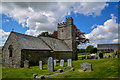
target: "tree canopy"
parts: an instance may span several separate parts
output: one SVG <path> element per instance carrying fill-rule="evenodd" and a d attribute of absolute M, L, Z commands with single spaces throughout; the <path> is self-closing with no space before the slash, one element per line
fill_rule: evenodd
<path fill-rule="evenodd" d="M 87 45 L 86 52 L 91 54 L 92 53 L 97 53 L 97 48 L 94 48 L 94 46 L 90 45 L 88 47 Z"/>
<path fill-rule="evenodd" d="M 51 34 L 47 32 L 42 32 L 39 36 L 38 34 L 38 38 L 40 36 L 48 37 L 52 37 L 52 34 Z"/>

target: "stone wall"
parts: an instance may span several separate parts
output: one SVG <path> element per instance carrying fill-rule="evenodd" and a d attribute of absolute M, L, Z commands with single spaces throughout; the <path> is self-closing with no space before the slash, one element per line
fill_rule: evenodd
<path fill-rule="evenodd" d="M 73 52 L 72 55 L 72 59 L 75 60 L 77 59 L 77 51 L 76 53 L 77 49 L 76 39 L 75 28 L 73 23 L 73 19 L 71 18 L 66 18 L 66 22 L 64 23 L 65 22 L 58 24 L 58 39 L 64 40 L 68 46 Z"/>
<path fill-rule="evenodd" d="M 72 59 L 72 52 L 53 52 L 52 54 L 51 52 L 51 57 L 55 58 L 53 59 L 59 59 L 57 60 L 65 59 L 63 60 L 67 61 L 67 59 Z"/>
<path fill-rule="evenodd" d="M 4 55 L 2 56 L 3 58 L 2 57 L 3 63 L 2 65 L 4 66 L 11 67 L 20 67 L 21 62 L 20 64 L 21 58 L 21 48 L 20 48 L 18 43 L 17 42 L 15 38 L 15 35 L 14 34 L 10 34 L 10 35 L 5 44 L 3 48 L 2 54 Z M 12 51 L 12 57 L 10 57 L 9 49 L 8 49 L 11 44 L 13 48 Z"/>
<path fill-rule="evenodd" d="M 57 60 L 65 59 L 63 60 L 67 61 L 67 59 L 71 59 L 72 57 L 72 52 L 54 52 L 46 51 L 42 51 L 28 50 L 22 50 L 22 55 L 21 53 L 22 57 L 21 64 L 22 62 L 21 66 L 22 68 L 24 64 L 22 63 L 26 60 L 28 60 L 29 61 L 31 66 L 39 65 L 39 61 L 43 61 L 43 64 L 46 64 L 49 57 L 53 57 L 53 59 L 59 59 Z"/>
<path fill-rule="evenodd" d="M 39 61 L 43 61 L 43 65 L 45 63 L 47 63 L 47 59 L 48 59 L 50 55 L 50 51 L 46 51 L 34 50 L 22 50 L 21 56 L 22 54 L 21 58 L 22 57 L 21 63 L 21 67 L 23 67 L 23 63 L 26 59 L 27 60 L 29 61 L 31 66 L 39 65 Z"/>

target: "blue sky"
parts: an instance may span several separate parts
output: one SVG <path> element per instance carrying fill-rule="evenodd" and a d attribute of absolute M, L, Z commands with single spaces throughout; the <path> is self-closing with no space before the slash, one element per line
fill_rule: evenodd
<path fill-rule="evenodd" d="M 36 36 L 37 35 L 44 31 L 47 31 L 52 32 L 57 29 L 57 23 L 65 21 L 65 18 L 68 17 L 73 17 L 74 21 L 74 24 L 82 31 L 80 32 L 84 32 L 88 35 L 85 36 L 91 40 L 91 43 L 88 44 L 84 46 L 84 48 L 88 45 L 92 45 L 96 46 L 99 43 L 115 43 L 117 42 L 117 38 L 115 37 L 111 39 L 111 36 L 103 36 L 103 34 L 101 33 L 105 33 L 105 32 L 116 36 L 117 32 L 115 35 L 115 33 L 111 34 L 116 30 L 112 31 L 111 32 L 112 27 L 117 26 L 118 22 L 118 3 L 116 2 L 108 2 L 106 3 L 81 3 L 77 5 L 70 3 L 69 5 L 65 3 L 65 4 L 56 4 L 52 3 L 52 7 L 49 3 L 43 3 L 46 5 L 42 5 L 43 8 L 38 9 L 42 6 L 37 6 L 36 7 L 36 3 L 30 3 L 28 4 L 32 6 L 26 6 L 26 3 L 25 4 L 21 3 L 20 4 L 16 3 L 3 3 L 2 9 L 4 9 L 2 14 L 2 27 L 1 31 L 3 31 L 3 35 L 4 39 L 2 40 L 0 45 L 2 46 L 6 40 L 10 32 L 14 29 L 13 31 L 20 33 Z M 98 36 L 100 37 L 94 39 L 89 35 Z M 99 30 L 101 30 L 100 25 L 103 27 L 101 28 L 107 30 L 103 32 Z M 100 34 L 95 33 L 95 29 L 96 30 L 100 31 L 98 33 Z M 83 48 L 80 44 L 79 48 Z M 60 6 L 59 5 L 65 6 L 63 8 Z M 108 23 L 111 23 L 111 25 L 107 24 Z M 94 25 L 95 25 L 93 28 L 91 27 Z M 71 9 L 71 5 L 73 9 Z M 55 7 L 58 7 L 58 9 L 56 8 Z M 106 23 L 106 24 L 105 26 L 104 23 Z M 31 13 L 28 13 L 29 11 Z M 45 6 L 45 11 L 44 9 Z M 41 12 L 38 11 L 40 10 Z M 38 17 L 35 16 L 37 15 Z M 47 5 L 49 4 L 49 6 Z M 24 4 L 25 6 L 23 6 Z M 26 12 L 27 10 L 28 12 Z M 68 13 L 69 11 L 69 15 Z M 116 27 L 115 29 L 117 29 Z"/>

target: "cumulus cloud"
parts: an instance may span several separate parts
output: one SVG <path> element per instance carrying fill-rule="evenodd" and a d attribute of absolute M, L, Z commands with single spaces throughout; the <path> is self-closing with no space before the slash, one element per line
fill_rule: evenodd
<path fill-rule="evenodd" d="M 112 15 L 111 13 L 111 19 L 110 19 L 106 21 L 105 21 L 103 25 L 96 25 L 97 27 L 93 29 L 90 33 L 85 35 L 87 39 L 88 38 L 90 41 L 90 43 L 86 45 L 95 45 L 93 46 L 97 47 L 97 44 L 112 43 L 118 43 L 118 23 L 116 22 L 116 18 L 113 13 Z"/>
<path fill-rule="evenodd" d="M 0 29 L 0 46 L 3 46 L 4 42 L 7 40 L 8 36 L 10 33 L 11 32 L 5 32 L 4 30 Z"/>
<path fill-rule="evenodd" d="M 7 3 L 2 3 L 2 13 L 10 17 L 14 18 L 14 20 L 18 21 L 20 25 L 21 23 L 24 28 L 26 26 L 30 28 L 30 29 L 26 31 L 26 34 L 32 35 L 36 35 L 35 36 L 39 34 L 40 32 L 45 31 L 53 32 L 56 29 L 58 21 L 59 22 L 61 22 L 65 20 L 65 16 L 68 15 L 70 15 L 71 12 L 77 13 L 89 16 L 90 15 L 98 16 L 100 15 L 102 10 L 107 6 L 108 6 L 108 4 L 104 2 L 81 2 L 77 3 L 73 2 L 74 3 L 65 2 L 67 3 L 57 2 L 31 2 L 33 3 L 27 2 L 7 2 L 9 3 L 5 2 Z M 26 24 L 27 22 L 27 26 Z M 36 33 L 33 33 L 34 32 Z"/>
<path fill-rule="evenodd" d="M 29 27 L 29 30 L 26 31 L 25 34 L 36 36 L 42 32 L 45 31 L 52 32 L 57 29 L 57 23 L 59 23 L 65 20 L 65 16 L 71 14 L 71 12 L 82 14 L 88 16 L 90 15 L 95 16 L 99 16 L 104 8 L 108 6 L 108 4 L 104 2 L 82 2 L 78 3 L 72 2 L 73 3 L 67 2 L 64 3 L 60 2 L 29 2 L 3 2 L 1 7 L 1 3 L 0 5 L 0 10 L 1 12 L 2 9 L 2 13 L 0 12 L 1 14 L 3 14 L 8 15 L 6 16 L 11 17 L 24 27 Z M 0 37 L 0 39 L 3 39 L 0 45 L 2 45 L 7 38 L 9 34 L 9 32 L 5 32 L 4 30 L 0 29 L 0 30 L 2 33 L 2 37 Z M 116 41 L 115 39 L 114 41 Z"/>

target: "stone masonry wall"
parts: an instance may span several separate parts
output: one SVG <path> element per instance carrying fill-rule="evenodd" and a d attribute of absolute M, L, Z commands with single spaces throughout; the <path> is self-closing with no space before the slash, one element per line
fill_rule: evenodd
<path fill-rule="evenodd" d="M 71 18 L 66 18 L 66 22 L 64 23 L 65 22 L 58 24 L 58 39 L 64 40 L 68 46 L 72 51 L 72 59 L 75 60 L 77 59 L 77 51 L 76 53 L 77 49 L 77 45 L 75 40 L 76 40 L 75 28 L 73 23 L 73 19 Z"/>
<path fill-rule="evenodd" d="M 53 59 L 59 59 L 57 60 L 65 59 L 63 60 L 67 61 L 67 59 L 72 59 L 72 52 L 53 52 L 52 54 L 51 52 L 51 57 L 55 58 Z"/>
<path fill-rule="evenodd" d="M 2 54 L 3 52 L 3 59 L 2 57 L 3 61 L 3 66 L 10 67 L 20 67 L 21 62 L 20 64 L 21 58 L 21 50 L 18 43 L 17 42 L 15 38 L 15 35 L 13 34 L 11 34 L 5 44 L 3 48 Z M 12 57 L 9 56 L 9 49 L 8 49 L 11 44 L 13 48 Z"/>
<path fill-rule="evenodd" d="M 49 58 L 50 54 L 50 53 L 51 52 L 47 51 L 33 50 L 22 50 L 22 54 L 21 58 L 22 56 L 21 64 L 22 62 L 21 67 L 23 67 L 23 63 L 25 60 L 29 60 L 31 66 L 34 66 L 39 64 L 39 61 L 43 61 L 43 63 L 47 63 L 47 59 Z"/>

